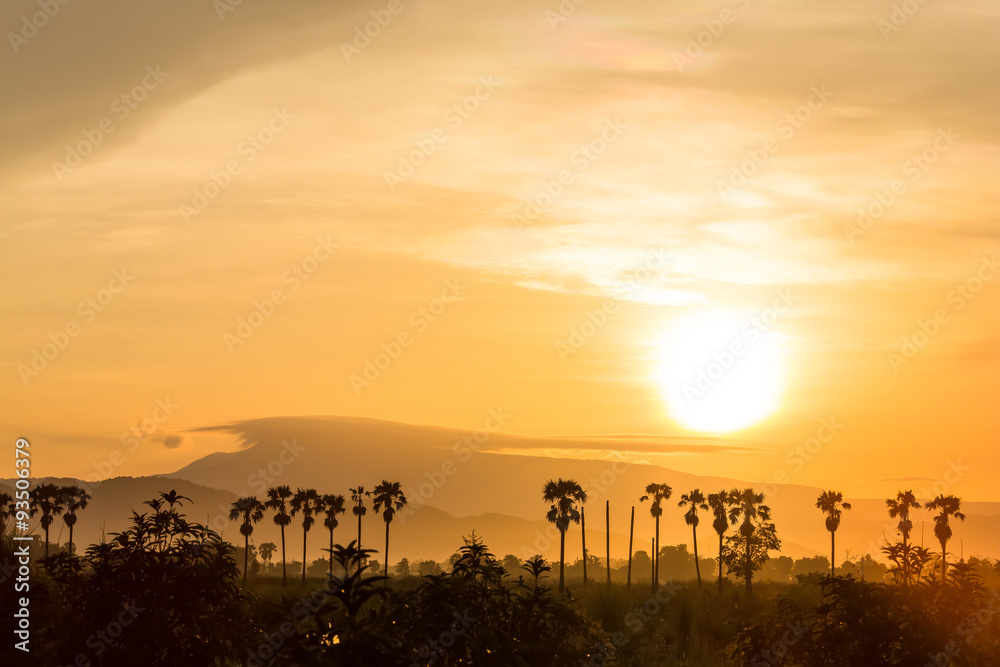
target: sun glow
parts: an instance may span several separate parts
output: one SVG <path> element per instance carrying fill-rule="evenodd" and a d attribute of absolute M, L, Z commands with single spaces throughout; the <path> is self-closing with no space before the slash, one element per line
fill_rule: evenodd
<path fill-rule="evenodd" d="M 661 344 L 656 378 L 673 418 L 687 429 L 704 432 L 725 433 L 747 428 L 765 419 L 778 408 L 785 383 L 784 348 L 785 337 L 773 329 L 774 322 L 758 316 L 731 311 L 704 311 L 677 319 L 666 334 Z"/>

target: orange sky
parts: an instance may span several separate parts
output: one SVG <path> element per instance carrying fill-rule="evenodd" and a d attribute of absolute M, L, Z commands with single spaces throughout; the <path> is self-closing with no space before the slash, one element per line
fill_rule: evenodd
<path fill-rule="evenodd" d="M 942 479 L 954 461 L 971 468 L 950 491 L 971 500 L 1000 500 L 996 487 L 1000 361 L 996 207 L 999 7 L 992 0 L 929 4 L 891 30 L 892 3 L 786 1 L 585 3 L 564 17 L 557 3 L 402 2 L 369 44 L 355 37 L 388 3 L 246 2 L 220 16 L 209 2 L 67 4 L 36 33 L 23 27 L 38 5 L 18 0 L 0 8 L 9 48 L 0 58 L 5 133 L 0 148 L 0 278 L 3 282 L 0 391 L 3 437 L 32 440 L 36 475 L 85 475 L 124 447 L 121 434 L 144 419 L 150 433 L 114 467 L 115 474 L 165 473 L 234 442 L 186 429 L 270 415 L 338 414 L 477 428 L 496 405 L 511 413 L 506 432 L 532 434 L 644 433 L 687 442 L 724 438 L 747 452 L 668 454 L 658 461 L 678 469 L 766 482 L 784 470 L 793 482 L 835 487 L 853 496 L 877 496 Z M 733 406 L 761 397 L 765 381 L 777 381 L 777 408 L 756 425 L 723 435 L 691 431 L 666 399 L 671 370 L 696 355 L 676 341 L 711 338 L 725 349 L 743 334 L 685 326 L 717 315 L 738 325 L 766 312 L 783 292 L 795 300 L 767 329 L 781 355 L 751 371 Z M 800 467 L 786 454 L 816 436 L 826 419 L 843 425 Z M 399 355 L 367 385 L 356 380 L 391 341 L 402 341 Z M 580 348 L 570 345 L 572 332 L 597 319 Z M 268 312 L 256 328 L 238 329 L 256 307 Z M 927 344 L 901 362 L 904 336 Z"/>

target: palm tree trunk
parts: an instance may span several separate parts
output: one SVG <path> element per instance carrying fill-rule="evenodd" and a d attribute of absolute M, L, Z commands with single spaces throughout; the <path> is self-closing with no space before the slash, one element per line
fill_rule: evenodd
<path fill-rule="evenodd" d="M 586 588 L 587 584 L 587 556 L 585 534 L 586 533 L 585 526 L 585 515 L 582 505 L 581 508 L 581 530 L 582 540 L 583 562 L 583 587 Z"/>
<path fill-rule="evenodd" d="M 69 524 L 69 552 L 72 556 L 74 552 L 73 545 L 73 524 Z"/>
<path fill-rule="evenodd" d="M 45 529 L 45 546 L 44 553 L 46 559 L 48 557 L 49 545 L 49 529 L 47 526 Z"/>
<path fill-rule="evenodd" d="M 721 595 L 723 584 L 723 534 L 719 533 L 719 555 L 718 586 L 719 592 Z"/>
<path fill-rule="evenodd" d="M 659 589 L 660 573 L 659 567 L 660 561 L 660 541 L 659 536 L 660 532 L 659 529 L 660 519 L 657 515 L 655 525 L 655 545 L 654 568 L 654 580 L 652 589 L 654 592 Z"/>
<path fill-rule="evenodd" d="M 632 506 L 630 520 L 629 549 L 627 575 L 627 588 L 630 589 L 631 585 L 632 564 L 633 554 L 634 515 L 634 506 Z"/>
<path fill-rule="evenodd" d="M 283 587 L 287 585 L 287 576 L 286 555 L 285 536 L 284 525 L 280 525 L 281 534 L 282 556 L 282 566 L 283 576 L 282 583 Z"/>
<path fill-rule="evenodd" d="M 831 577 L 835 577 L 835 531 L 831 531 Z"/>
<path fill-rule="evenodd" d="M 693 527 L 693 538 L 696 573 L 697 581 L 699 589 L 701 588 L 702 584 L 700 573 L 700 566 L 698 560 L 697 533 L 696 527 Z"/>
<path fill-rule="evenodd" d="M 746 537 L 746 547 L 745 570 L 744 574 L 745 580 L 745 588 L 748 596 L 752 596 L 752 586 L 751 549 L 750 538 Z"/>
<path fill-rule="evenodd" d="M 301 585 L 304 586 L 305 584 L 307 563 L 306 556 L 307 535 L 308 531 L 304 527 L 303 546 L 302 573 L 301 578 Z"/>
<path fill-rule="evenodd" d="M 608 499 L 606 502 L 606 561 L 607 583 L 609 587 L 611 583 L 610 549 L 610 502 Z"/>
<path fill-rule="evenodd" d="M 909 583 L 909 570 L 907 536 L 905 532 L 903 534 L 903 580 L 904 588 L 907 588 Z"/>
<path fill-rule="evenodd" d="M 333 528 L 330 528 L 330 539 L 329 544 L 330 548 L 329 555 L 329 575 L 332 576 L 333 552 L 334 543 L 333 538 Z"/>
<path fill-rule="evenodd" d="M 245 534 L 245 555 L 243 577 L 243 582 L 245 586 L 247 580 L 248 564 L 248 555 L 249 553 L 248 548 L 249 534 Z"/>
<path fill-rule="evenodd" d="M 385 559 L 384 572 L 385 576 L 388 576 L 388 567 L 389 561 L 388 557 L 389 539 L 389 523 L 390 522 L 386 521 L 385 542 Z"/>
<path fill-rule="evenodd" d="M 560 561 L 559 584 L 559 592 L 561 596 L 565 592 L 564 579 L 565 545 L 565 529 L 560 532 Z"/>
<path fill-rule="evenodd" d="M 362 517 L 359 513 L 358 518 L 358 538 L 357 542 L 359 551 L 361 548 L 361 538 L 362 534 L 361 527 Z"/>
<path fill-rule="evenodd" d="M 942 539 L 941 543 L 942 547 L 942 584 L 946 583 L 946 541 Z"/>

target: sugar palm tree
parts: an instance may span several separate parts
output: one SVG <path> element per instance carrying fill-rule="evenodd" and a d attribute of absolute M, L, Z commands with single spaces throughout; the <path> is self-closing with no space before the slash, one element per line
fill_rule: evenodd
<path fill-rule="evenodd" d="M 273 519 L 274 523 L 280 527 L 281 535 L 282 570 L 282 580 L 283 586 L 287 585 L 287 575 L 285 529 L 291 522 L 291 518 L 288 512 L 287 502 L 293 495 L 289 485 L 280 485 L 282 486 L 272 487 L 267 489 L 267 499 L 264 503 L 265 508 L 275 510 L 275 515 Z"/>
<path fill-rule="evenodd" d="M 37 486 L 31 493 L 29 515 L 33 517 L 37 514 L 41 514 L 40 524 L 45 534 L 45 543 L 44 556 L 48 558 L 49 536 L 49 528 L 57 516 L 61 515 L 65 508 L 63 504 L 59 487 L 49 483 L 44 483 Z"/>
<path fill-rule="evenodd" d="M 682 508 L 686 506 L 689 508 L 684 514 L 685 522 L 692 527 L 693 533 L 693 545 L 696 569 L 696 575 L 699 589 L 702 584 L 698 559 L 697 532 L 697 528 L 700 520 L 697 513 L 699 509 L 707 511 L 709 508 L 705 501 L 705 497 L 699 489 L 695 489 L 687 494 L 682 494 L 681 498 L 678 504 Z"/>
<path fill-rule="evenodd" d="M 555 524 L 560 533 L 560 560 L 559 593 L 564 595 L 565 589 L 564 578 L 565 556 L 565 535 L 571 522 L 580 523 L 580 512 L 577 508 L 577 503 L 581 504 L 587 501 L 587 496 L 580 484 L 573 480 L 564 480 L 560 478 L 556 481 L 550 480 L 545 484 L 543 491 L 543 501 L 552 503 L 546 516 L 547 520 Z"/>
<path fill-rule="evenodd" d="M 329 573 L 332 577 L 333 571 L 333 550 L 334 546 L 333 531 L 339 524 L 337 515 L 346 513 L 345 504 L 345 497 L 341 495 L 324 494 L 321 498 L 321 508 L 325 515 L 324 521 L 324 525 L 329 531 Z"/>
<path fill-rule="evenodd" d="M 359 486 L 354 488 L 350 488 L 352 502 L 354 503 L 352 507 L 352 513 L 358 517 L 358 533 L 357 548 L 361 550 L 361 535 L 362 517 L 367 514 L 367 509 L 364 504 L 365 496 L 371 495 L 371 492 L 367 492 L 363 486 Z"/>
<path fill-rule="evenodd" d="M 655 547 L 652 588 L 654 591 L 658 589 L 660 578 L 659 566 L 660 558 L 660 541 L 659 536 L 660 530 L 660 518 L 662 514 L 662 502 L 669 499 L 672 493 L 672 488 L 666 484 L 649 483 L 645 490 L 646 494 L 640 497 L 640 503 L 652 498 L 652 503 L 650 509 L 651 515 L 654 519 L 655 523 Z"/>
<path fill-rule="evenodd" d="M 264 564 L 269 566 L 274 553 L 278 546 L 270 542 L 265 542 L 258 547 L 258 552 Z"/>
<path fill-rule="evenodd" d="M 841 519 L 842 511 L 851 509 L 851 504 L 844 501 L 842 493 L 830 490 L 822 492 L 816 502 L 816 508 L 826 513 L 826 527 L 831 535 L 831 576 L 835 576 L 835 532 L 839 527 Z"/>
<path fill-rule="evenodd" d="M 748 595 L 752 595 L 752 546 L 757 530 L 753 521 L 765 522 L 771 520 L 771 509 L 764 503 L 765 497 L 763 493 L 756 493 L 751 487 L 743 490 L 734 490 L 730 492 L 730 498 L 731 506 L 729 514 L 730 523 L 735 525 L 742 516 L 740 528 L 740 535 L 744 541 L 745 553 L 744 573 L 745 587 Z"/>
<path fill-rule="evenodd" d="M 243 583 L 247 580 L 249 554 L 249 539 L 254 529 L 253 524 L 259 522 L 263 519 L 265 507 L 255 496 L 241 497 L 232 503 L 229 515 L 230 520 L 243 520 L 239 530 L 245 539 L 245 552 L 243 578 Z"/>
<path fill-rule="evenodd" d="M 407 504 L 407 500 L 402 490 L 399 482 L 391 482 L 384 480 L 376 486 L 372 493 L 373 498 L 372 505 L 373 511 L 377 512 L 381 511 L 385 524 L 384 574 L 388 576 L 389 559 L 388 555 L 389 541 L 389 530 L 390 524 L 396 511 L 403 508 Z"/>
<path fill-rule="evenodd" d="M 718 577 L 718 584 L 720 595 L 722 591 L 723 569 L 723 543 L 725 534 L 730 525 L 729 516 L 729 512 L 731 505 L 731 494 L 725 490 L 718 493 L 709 494 L 707 499 L 714 516 L 713 527 L 717 533 L 719 538 Z"/>
<path fill-rule="evenodd" d="M 85 509 L 88 505 L 91 496 L 83 489 L 75 485 L 62 487 L 61 492 L 62 500 L 65 506 L 65 512 L 63 515 L 63 519 L 69 529 L 69 539 L 68 546 L 70 555 L 74 550 L 73 546 L 74 542 L 73 537 L 74 527 L 77 521 L 77 511 Z"/>
<path fill-rule="evenodd" d="M 946 546 L 953 533 L 950 523 L 950 517 L 954 516 L 958 520 L 964 521 L 967 517 L 960 511 L 961 505 L 961 500 L 953 495 L 939 495 L 926 504 L 926 509 L 939 512 L 934 518 L 934 532 L 942 547 L 942 583 L 945 583 L 946 571 Z"/>
<path fill-rule="evenodd" d="M 306 558 L 307 548 L 307 535 L 315 521 L 315 514 L 320 508 L 320 497 L 315 489 L 303 489 L 299 488 L 290 501 L 291 515 L 302 514 L 303 539 L 303 551 L 301 585 L 304 587 L 308 562 Z"/>
<path fill-rule="evenodd" d="M 903 577 L 904 586 L 908 586 L 909 580 L 909 548 L 908 541 L 913 525 L 910 519 L 910 510 L 920 508 L 921 504 L 915 497 L 912 490 L 898 492 L 896 498 L 885 499 L 890 518 L 899 517 L 898 529 L 902 536 L 903 551 L 902 555 Z"/>

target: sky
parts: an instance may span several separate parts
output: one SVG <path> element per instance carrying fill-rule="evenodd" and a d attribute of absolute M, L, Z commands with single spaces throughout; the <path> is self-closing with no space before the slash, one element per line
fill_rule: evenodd
<path fill-rule="evenodd" d="M 950 491 L 969 500 L 1000 500 L 992 474 L 999 467 L 1000 330 L 997 202 L 1000 6 L 991 0 L 940 3 L 741 1 L 385 2 L 69 2 L 44 14 L 43 3 L 12 0 L 1 7 L 0 119 L 11 131 L 0 137 L 0 434 L 32 441 L 34 475 L 167 473 L 212 452 L 237 448 L 236 439 L 205 427 L 270 416 L 342 415 L 478 429 L 497 407 L 510 415 L 505 432 L 537 436 L 628 434 L 654 437 L 662 452 L 644 458 L 687 472 L 835 487 L 854 497 L 876 497 L 947 478 Z"/>

